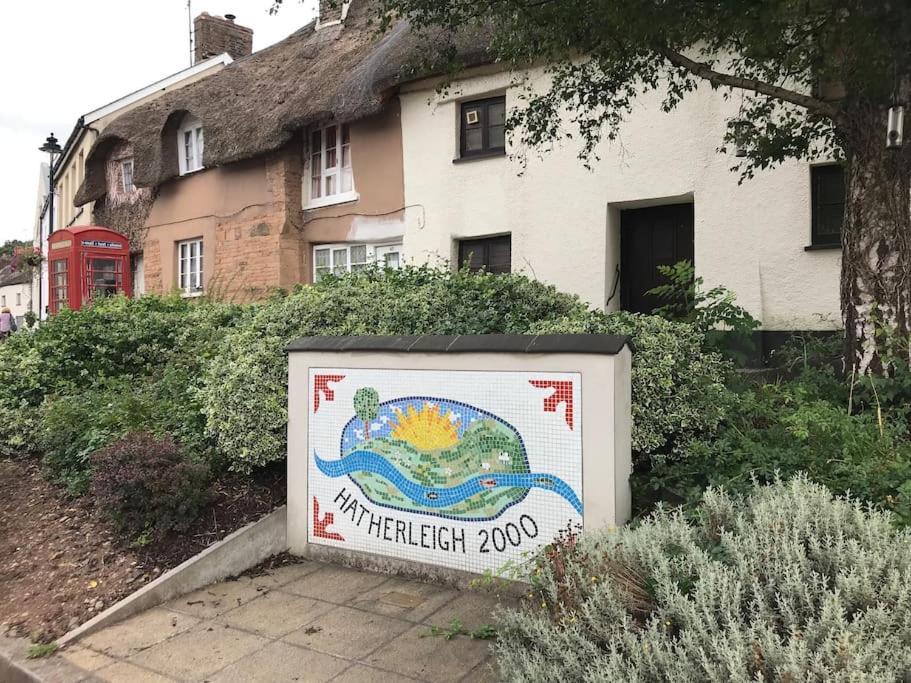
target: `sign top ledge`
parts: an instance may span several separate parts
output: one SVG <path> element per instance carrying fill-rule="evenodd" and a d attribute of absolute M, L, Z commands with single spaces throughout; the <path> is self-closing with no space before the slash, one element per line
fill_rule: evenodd
<path fill-rule="evenodd" d="M 355 336 L 330 336 L 306 337 L 293 341 L 286 349 L 289 353 L 306 352 L 391 352 L 406 353 L 410 352 L 431 353 L 526 353 L 549 354 L 559 353 L 613 355 L 620 353 L 625 346 L 633 346 L 627 336 L 602 334 L 552 334 L 530 335 L 493 334 L 486 335 Z"/>

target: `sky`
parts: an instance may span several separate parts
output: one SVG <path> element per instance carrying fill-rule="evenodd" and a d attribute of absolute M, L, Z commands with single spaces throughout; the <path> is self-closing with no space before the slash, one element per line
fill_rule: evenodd
<path fill-rule="evenodd" d="M 79 116 L 190 66 L 187 0 L 34 0 L 4 3 L 4 34 L 0 46 L 0 202 L 6 213 L 0 224 L 0 244 L 10 239 L 31 239 L 35 219 L 40 165 L 48 156 L 37 150 L 52 131 L 63 146 Z M 317 0 L 286 0 L 279 14 L 269 15 L 270 0 L 191 0 L 193 17 L 205 11 L 213 15 L 236 14 L 236 22 L 254 29 L 254 50 L 259 50 L 286 37 L 315 16 Z"/>

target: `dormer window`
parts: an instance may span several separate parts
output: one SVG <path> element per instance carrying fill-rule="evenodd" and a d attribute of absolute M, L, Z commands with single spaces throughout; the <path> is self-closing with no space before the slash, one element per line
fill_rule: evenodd
<path fill-rule="evenodd" d="M 180 174 L 183 175 L 203 169 L 204 137 L 202 121 L 194 117 L 186 117 L 178 132 L 178 147 Z"/>
<path fill-rule="evenodd" d="M 355 192 L 349 128 L 348 124 L 338 125 L 334 124 L 318 129 L 312 130 L 309 136 L 308 167 L 309 201 L 305 208 L 315 208 L 328 205 L 357 200 L 359 195 Z"/>
<path fill-rule="evenodd" d="M 121 189 L 124 194 L 130 194 L 136 190 L 133 180 L 133 159 L 126 159 L 121 162 Z"/>

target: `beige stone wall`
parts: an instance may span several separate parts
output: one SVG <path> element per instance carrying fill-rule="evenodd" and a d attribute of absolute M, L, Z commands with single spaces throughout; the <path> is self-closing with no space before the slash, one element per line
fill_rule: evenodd
<path fill-rule="evenodd" d="M 342 242 L 375 243 L 402 241 L 404 194 L 400 117 L 397 102 L 379 116 L 351 124 L 352 163 L 358 200 L 304 212 L 304 186 L 302 180 L 305 158 L 302 140 L 296 140 L 281 150 L 257 159 L 178 177 L 161 187 L 146 221 L 145 284 L 147 293 L 165 293 L 176 289 L 178 282 L 177 246 L 180 241 L 201 238 L 204 242 L 203 278 L 205 291 L 215 297 L 244 302 L 263 298 L 274 287 L 288 288 L 312 281 L 311 257 L 314 244 Z"/>
<path fill-rule="evenodd" d="M 339 204 L 303 212 L 302 233 L 305 243 L 302 247 L 302 263 L 303 282 L 312 282 L 312 251 L 314 245 L 343 242 L 368 243 L 401 242 L 405 228 L 405 198 L 402 156 L 402 128 L 399 101 L 395 98 L 380 115 L 351 124 L 350 130 L 355 189 L 359 196 L 358 201 Z M 305 178 L 303 186 L 299 185 L 299 192 L 306 202 L 309 179 Z"/>

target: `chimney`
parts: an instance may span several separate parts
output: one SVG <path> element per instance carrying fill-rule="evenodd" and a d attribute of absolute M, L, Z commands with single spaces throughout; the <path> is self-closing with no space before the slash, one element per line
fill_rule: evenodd
<path fill-rule="evenodd" d="M 253 48 L 253 30 L 235 23 L 235 14 L 226 14 L 224 18 L 203 12 L 194 21 L 195 51 L 195 59 L 197 63 L 209 58 L 226 52 L 236 59 L 252 54 Z"/>
<path fill-rule="evenodd" d="M 317 28 L 339 24 L 345 20 L 347 16 L 351 0 L 319 0 L 319 10 Z"/>

